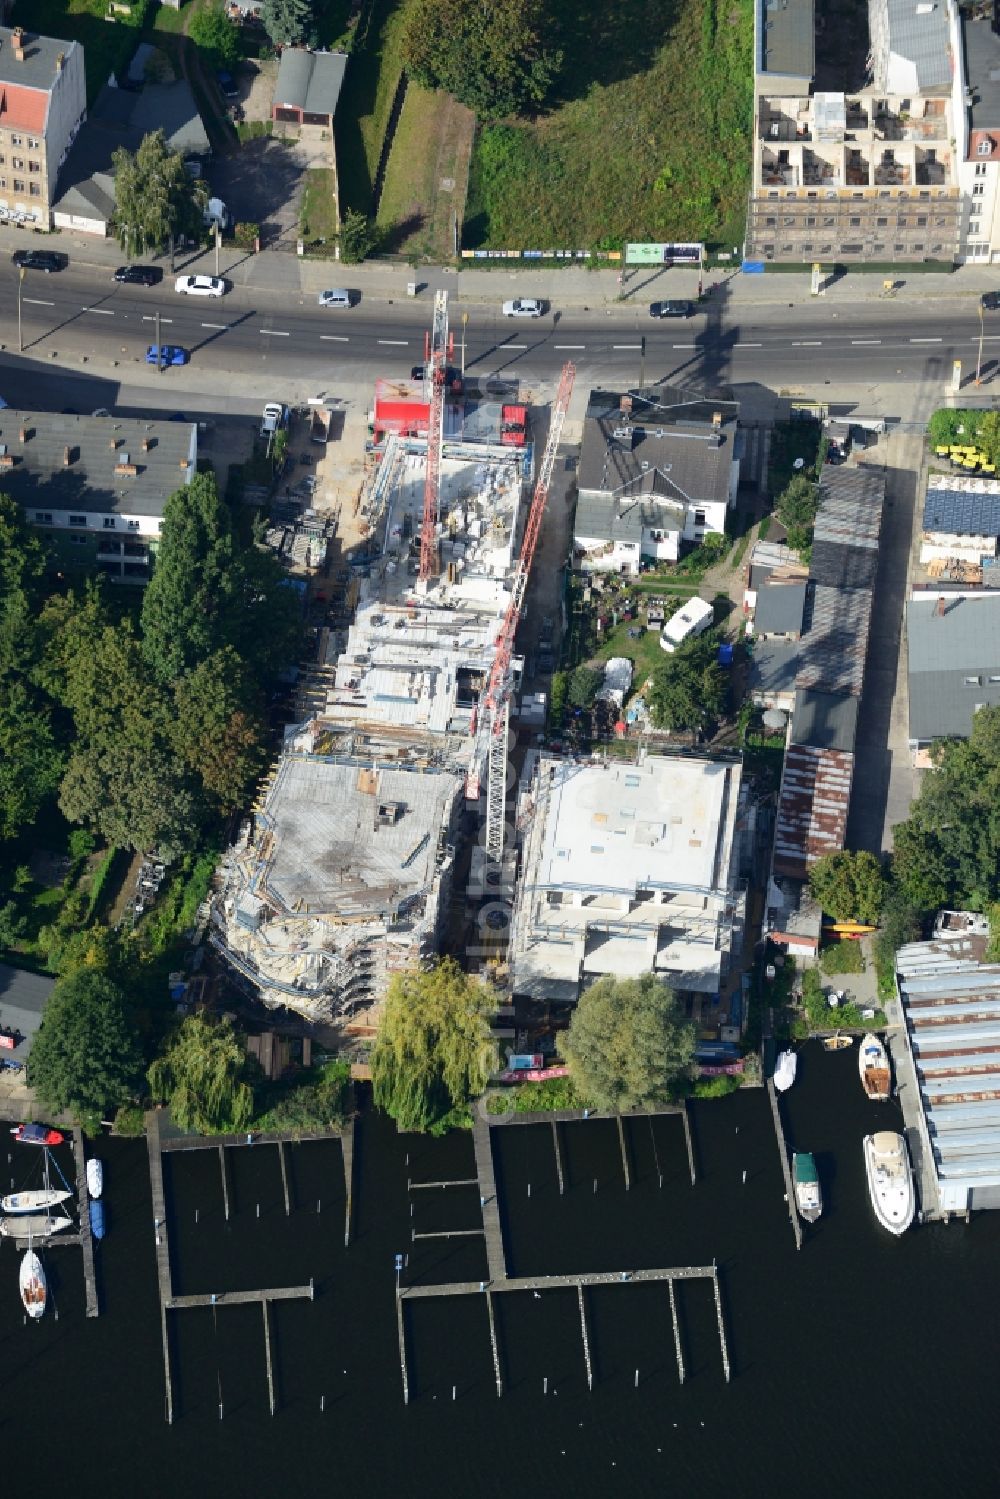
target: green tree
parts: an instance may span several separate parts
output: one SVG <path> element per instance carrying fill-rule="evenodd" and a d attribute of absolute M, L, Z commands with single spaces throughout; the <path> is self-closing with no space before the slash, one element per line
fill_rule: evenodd
<path fill-rule="evenodd" d="M 535 110 L 545 102 L 562 62 L 561 52 L 545 46 L 544 36 L 552 31 L 542 0 L 424 0 L 413 0 L 409 8 L 403 43 L 404 62 L 410 76 L 428 88 L 446 90 L 474 111 L 481 121 L 495 121 L 513 114 Z"/>
<path fill-rule="evenodd" d="M 266 762 L 267 727 L 250 707 L 257 695 L 232 647 L 225 647 L 180 676 L 174 685 L 175 718 L 172 725 L 176 753 L 199 778 L 206 792 L 217 800 L 224 812 L 240 806 L 252 782 L 259 776 Z"/>
<path fill-rule="evenodd" d="M 51 714 L 31 685 L 14 675 L 0 672 L 0 839 L 12 839 L 35 821 L 44 803 L 57 792 L 65 761 L 53 728 Z"/>
<path fill-rule="evenodd" d="M 878 924 L 886 892 L 885 882 L 879 862 L 870 852 L 842 850 L 822 856 L 809 870 L 809 883 L 811 892 L 824 911 L 838 922 L 852 922 L 873 926 Z"/>
<path fill-rule="evenodd" d="M 444 959 L 428 970 L 395 975 L 390 982 L 382 1018 L 371 1057 L 373 1096 L 377 1105 L 392 1116 L 402 1130 L 424 1130 L 483 1091 L 495 1058 L 495 1046 L 490 1036 L 488 1018 L 495 1002 L 489 990 L 479 981 L 464 974 L 452 959 Z"/>
<path fill-rule="evenodd" d="M 356 209 L 349 208 L 343 216 L 338 236 L 342 262 L 350 264 L 363 262 L 376 248 L 378 233 L 374 222 Z"/>
<path fill-rule="evenodd" d="M 185 234 L 198 238 L 204 231 L 203 209 L 208 196 L 204 179 L 192 179 L 186 171 L 180 153 L 170 150 L 163 129 L 158 129 L 144 137 L 135 154 L 120 146 L 112 154 L 116 201 L 114 224 L 122 248 L 128 254 L 161 250 Z"/>
<path fill-rule="evenodd" d="M 24 935 L 27 928 L 27 921 L 20 913 L 17 905 L 13 900 L 9 900 L 0 907 L 0 951 L 5 951 L 13 948 Z"/>
<path fill-rule="evenodd" d="M 818 491 L 816 485 L 804 475 L 796 474 L 779 497 L 775 508 L 777 516 L 786 529 L 789 546 L 796 550 L 802 550 L 811 544 L 814 525 L 818 509 Z"/>
<path fill-rule="evenodd" d="M 265 0 L 261 12 L 261 22 L 271 42 L 277 45 L 297 45 L 314 41 L 315 35 L 313 8 L 308 0 Z"/>
<path fill-rule="evenodd" d="M 571 706 L 582 709 L 588 709 L 592 707 L 597 693 L 603 681 L 603 672 L 583 663 L 573 671 L 569 679 L 567 694 L 568 700 Z"/>
<path fill-rule="evenodd" d="M 566 707 L 568 694 L 568 676 L 566 672 L 557 671 L 552 675 L 549 706 L 549 725 L 551 729 L 557 729 L 561 727 Z"/>
<path fill-rule="evenodd" d="M 246 1053 L 242 1039 L 229 1020 L 214 1022 L 200 1013 L 184 1019 L 164 1053 L 152 1063 L 147 1073 L 153 1097 L 168 1103 L 173 1120 L 180 1128 L 205 1134 L 234 1132 L 246 1129 L 253 1116 L 253 1096 Z"/>
<path fill-rule="evenodd" d="M 239 27 L 230 21 L 220 0 L 216 0 L 213 4 L 195 14 L 188 23 L 188 35 L 198 48 L 205 53 L 214 67 L 234 67 L 244 54 Z"/>
<path fill-rule="evenodd" d="M 695 1043 L 695 1029 L 672 990 L 652 974 L 633 979 L 602 978 L 582 992 L 560 1048 L 578 1092 L 593 1106 L 603 1110 L 648 1109 L 671 1101 L 690 1077 Z"/>
<path fill-rule="evenodd" d="M 702 731 L 721 716 L 725 698 L 725 679 L 717 661 L 717 644 L 711 636 L 702 636 L 685 642 L 654 667 L 648 701 L 654 723 L 659 727 L 675 731 Z"/>
<path fill-rule="evenodd" d="M 99 1114 L 129 1100 L 141 1074 L 142 1056 L 133 1020 L 121 989 L 101 973 L 82 971 L 58 981 L 46 1005 L 39 1030 L 34 1038 L 28 1064 L 28 1081 L 46 1108 L 58 1113 L 68 1111 L 77 1117 Z"/>

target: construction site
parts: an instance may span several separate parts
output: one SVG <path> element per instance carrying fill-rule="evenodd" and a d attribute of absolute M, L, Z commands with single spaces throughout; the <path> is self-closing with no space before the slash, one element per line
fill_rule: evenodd
<path fill-rule="evenodd" d="M 471 408 L 468 423 L 452 369 L 446 293 L 438 293 L 422 381 L 395 382 L 389 415 L 379 381 L 375 453 L 360 504 L 367 551 L 352 588 L 353 612 L 344 629 L 324 628 L 300 689 L 299 712 L 249 818 L 226 857 L 212 911 L 212 941 L 235 976 L 263 1001 L 363 1035 L 378 1026 L 378 1005 L 393 974 L 438 952 L 460 840 L 485 817 L 488 846 L 502 856 L 504 779 L 510 700 L 520 677 L 514 643 L 557 446 L 572 387 L 572 366 L 563 373 L 530 506 L 533 450 L 526 437 L 523 407 Z"/>

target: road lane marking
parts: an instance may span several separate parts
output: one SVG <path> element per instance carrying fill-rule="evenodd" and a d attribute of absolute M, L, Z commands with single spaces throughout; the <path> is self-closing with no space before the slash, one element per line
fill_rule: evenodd
<path fill-rule="evenodd" d="M 881 345 L 881 339 L 856 339 L 851 341 L 852 346 Z"/>
<path fill-rule="evenodd" d="M 281 330 L 259 329 L 259 334 L 266 336 L 290 336 L 289 331 Z"/>
<path fill-rule="evenodd" d="M 38 299 L 27 297 L 22 298 L 23 303 L 27 304 L 51 307 L 55 305 L 55 302 Z"/>
<path fill-rule="evenodd" d="M 80 310 L 99 315 L 115 315 L 113 310 L 85 306 Z"/>
<path fill-rule="evenodd" d="M 573 344 L 571 345 L 554 345 L 553 347 L 557 350 L 583 350 L 586 346 L 582 344 Z"/>
<path fill-rule="evenodd" d="M 380 339 L 376 341 L 379 345 L 392 346 L 398 346 L 405 347 L 409 345 L 407 340 Z"/>
<path fill-rule="evenodd" d="M 734 349 L 747 348 L 747 349 L 763 347 L 762 343 L 739 340 L 734 346 Z"/>
<path fill-rule="evenodd" d="M 693 343 L 687 344 L 676 344 L 672 345 L 673 349 L 682 350 L 693 350 L 697 348 L 697 345 Z"/>
<path fill-rule="evenodd" d="M 228 325 L 202 322 L 201 326 L 204 328 L 218 330 L 225 330 L 230 326 Z"/>
<path fill-rule="evenodd" d="M 321 341 L 332 341 L 349 342 L 349 336 L 326 335 L 319 335 Z"/>
<path fill-rule="evenodd" d="M 982 342 L 996 341 L 1000 341 L 1000 335 L 982 335 Z M 979 338 L 973 337 L 971 341 L 975 343 L 979 343 Z"/>
<path fill-rule="evenodd" d="M 501 350 L 526 350 L 528 346 L 526 344 L 514 343 L 505 343 L 499 346 Z"/>
<path fill-rule="evenodd" d="M 817 347 L 822 346 L 822 341 L 816 340 L 810 340 L 806 341 L 792 341 L 792 347 Z"/>
<path fill-rule="evenodd" d="M 156 320 L 155 316 L 151 315 L 143 315 L 142 321 L 146 321 L 155 322 Z M 160 317 L 160 324 L 172 324 L 173 319 L 164 317 Z"/>
<path fill-rule="evenodd" d="M 619 344 L 611 346 L 615 350 L 634 350 L 641 349 L 642 345 L 640 344 Z"/>
<path fill-rule="evenodd" d="M 942 337 L 911 337 L 909 340 L 910 343 L 939 343 L 943 341 Z"/>

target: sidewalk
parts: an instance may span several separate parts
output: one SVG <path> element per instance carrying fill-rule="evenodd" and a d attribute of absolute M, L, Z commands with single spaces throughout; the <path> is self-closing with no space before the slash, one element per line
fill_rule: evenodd
<path fill-rule="evenodd" d="M 243 288 L 310 295 L 330 286 L 346 286 L 370 300 L 390 302 L 408 299 L 408 282 L 420 286 L 419 298 L 426 300 L 439 288 L 449 289 L 456 301 L 469 304 L 497 304 L 514 295 L 539 297 L 558 311 L 563 308 L 644 311 L 647 301 L 665 298 L 696 299 L 699 277 L 696 269 L 639 267 L 623 272 L 569 265 L 562 269 L 533 269 L 515 262 L 494 262 L 492 268 L 413 267 L 380 261 L 348 266 L 333 260 L 300 258 L 285 251 L 265 250 L 255 256 L 231 246 L 222 247 L 219 271 Z M 910 303 L 943 300 L 976 303 L 983 290 L 1000 289 L 1000 269 L 970 264 L 949 273 L 923 273 L 901 265 L 894 274 L 896 291 L 886 294 L 883 273 L 849 270 L 825 288 L 819 299 L 812 298 L 810 269 L 745 274 L 737 269 L 704 273 L 704 288 L 722 288 L 728 305 L 738 307 L 786 306 L 820 300 L 827 304 Z M 50 248 L 69 255 L 72 266 L 111 271 L 126 259 L 116 241 L 67 231 L 44 237 L 0 224 L 0 262 L 16 248 Z M 176 253 L 176 272 L 215 274 L 215 251 Z M 153 258 L 170 275 L 166 256 Z"/>

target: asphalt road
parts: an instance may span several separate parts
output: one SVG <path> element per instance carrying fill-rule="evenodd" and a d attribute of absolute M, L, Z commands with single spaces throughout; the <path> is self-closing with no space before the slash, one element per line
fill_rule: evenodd
<path fill-rule="evenodd" d="M 688 320 L 651 320 L 644 302 L 636 306 L 556 311 L 536 321 L 513 322 L 479 306 L 467 308 L 466 363 L 467 372 L 550 379 L 568 358 L 589 372 L 600 369 L 609 380 L 683 378 L 706 381 L 758 379 L 771 385 L 821 385 L 947 379 L 953 359 L 961 358 L 966 374 L 974 372 L 979 338 L 979 314 L 966 300 L 867 304 L 856 313 L 819 304 L 739 308 L 723 290 Z M 222 299 L 178 297 L 168 276 L 158 288 L 121 287 L 99 273 L 70 269 L 55 275 L 27 273 L 23 285 L 22 318 L 24 352 L 35 359 L 67 356 L 119 362 L 121 380 L 154 340 L 154 312 L 161 312 L 161 341 L 180 345 L 190 353 L 190 372 L 329 378 L 332 368 L 356 367 L 359 380 L 374 372 L 401 376 L 422 359 L 430 309 L 427 303 L 365 301 L 349 310 L 326 310 L 307 297 L 234 288 Z M 8 351 L 17 347 L 17 280 L 13 268 L 0 270 L 0 339 Z M 988 371 L 1000 357 L 1000 314 L 985 324 L 984 359 Z M 458 341 L 462 304 L 453 301 L 450 319 Z M 162 378 L 184 389 L 188 380 L 169 369 Z"/>

